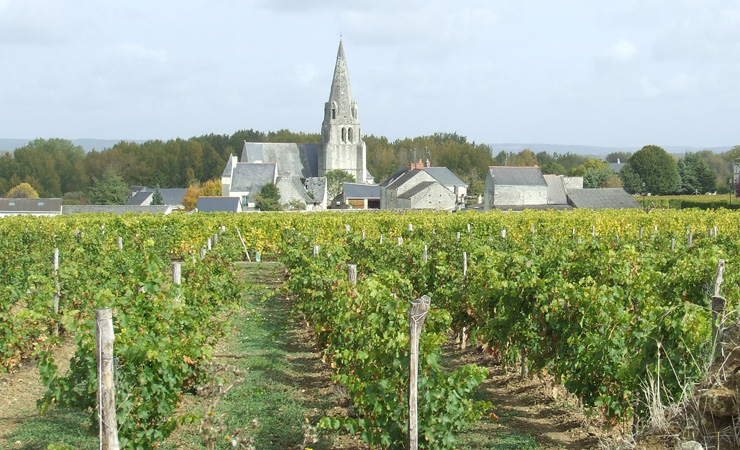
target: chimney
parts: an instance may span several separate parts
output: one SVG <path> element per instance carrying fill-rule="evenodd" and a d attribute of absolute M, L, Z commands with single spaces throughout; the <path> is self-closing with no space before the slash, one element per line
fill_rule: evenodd
<path fill-rule="evenodd" d="M 415 166 L 415 165 L 412 161 L 409 165 L 409 170 L 414 170 Z"/>
<path fill-rule="evenodd" d="M 430 162 L 430 161 L 428 158 L 425 163 L 425 167 L 431 167 Z"/>
<path fill-rule="evenodd" d="M 420 170 L 424 168 L 424 166 L 422 160 L 423 159 L 419 159 L 417 163 L 415 164 L 415 168 L 418 170 Z"/>

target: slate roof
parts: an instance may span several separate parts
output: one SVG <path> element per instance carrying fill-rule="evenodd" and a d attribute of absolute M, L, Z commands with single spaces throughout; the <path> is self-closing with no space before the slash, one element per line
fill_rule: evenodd
<path fill-rule="evenodd" d="M 345 199 L 380 199 L 380 186 L 354 183 L 344 183 L 343 190 Z"/>
<path fill-rule="evenodd" d="M 126 205 L 133 206 L 138 206 L 143 205 L 153 194 L 153 190 L 152 192 L 144 190 L 138 192 L 133 196 L 127 200 Z"/>
<path fill-rule="evenodd" d="M 422 170 L 416 169 L 402 169 L 387 180 L 380 186 L 385 186 L 391 189 L 397 189 L 400 187 L 420 172 Z"/>
<path fill-rule="evenodd" d="M 548 186 L 547 201 L 549 205 L 557 204 L 561 204 L 563 205 L 568 204 L 568 200 L 562 178 L 558 175 L 544 175 L 545 180 Z"/>
<path fill-rule="evenodd" d="M 222 177 L 231 177 L 232 175 L 233 165 L 234 161 L 233 154 L 229 154 L 228 160 L 224 170 L 222 174 Z"/>
<path fill-rule="evenodd" d="M 256 193 L 266 184 L 275 182 L 275 177 L 276 165 L 273 163 L 237 163 L 234 168 L 230 190 L 234 192 L 245 192 Z"/>
<path fill-rule="evenodd" d="M 280 191 L 281 202 L 294 197 L 288 193 L 288 190 L 292 191 L 292 194 L 299 196 L 305 203 L 312 203 L 314 200 L 309 195 L 299 177 L 295 176 L 289 176 L 285 177 L 278 177 L 275 183 Z"/>
<path fill-rule="evenodd" d="M 547 184 L 543 176 L 539 167 L 513 167 L 491 166 L 489 169 L 489 175 L 493 177 L 494 185 L 505 186 L 546 186 Z"/>
<path fill-rule="evenodd" d="M 423 191 L 437 183 L 434 181 L 425 181 L 427 182 L 422 182 L 405 192 L 401 195 L 398 196 L 398 198 L 405 199 L 411 199 L 415 195 Z"/>
<path fill-rule="evenodd" d="M 240 161 L 253 163 L 259 161 L 265 163 L 277 163 L 278 172 L 280 176 L 297 176 L 301 178 L 318 177 L 318 166 L 319 144 L 277 143 L 257 143 L 245 141 Z"/>
<path fill-rule="evenodd" d="M 599 209 L 617 209 L 640 208 L 639 203 L 621 188 L 606 188 L 604 189 L 590 189 L 574 190 L 569 192 L 569 203 L 576 208 Z"/>
<path fill-rule="evenodd" d="M 240 201 L 240 197 L 199 197 L 197 203 L 196 208 L 199 213 L 218 212 L 230 212 L 235 213 L 239 211 Z"/>
<path fill-rule="evenodd" d="M 327 194 L 327 181 L 325 177 L 313 177 L 306 180 L 306 187 L 307 191 L 311 193 L 313 196 L 312 202 L 323 203 Z"/>
<path fill-rule="evenodd" d="M 170 206 L 177 206 L 182 205 L 187 189 L 183 188 L 163 188 L 165 189 L 160 189 L 163 199 L 164 204 Z M 153 196 L 155 190 L 150 188 L 142 188 L 144 189 L 138 192 L 126 202 L 126 205 L 132 206 L 143 205 Z"/>
<path fill-rule="evenodd" d="M 118 205 L 66 205 L 62 207 L 62 214 L 93 213 L 113 213 L 117 214 L 134 213 L 168 214 L 172 211 L 172 207 L 167 205 L 157 206 Z"/>
<path fill-rule="evenodd" d="M 0 212 L 25 213 L 61 213 L 62 207 L 62 199 L 58 198 L 38 198 L 34 199 L 26 198 L 0 198 Z"/>
<path fill-rule="evenodd" d="M 423 170 L 426 172 L 439 182 L 439 183 L 448 188 L 453 188 L 456 186 L 462 186 L 467 187 L 467 183 L 462 180 L 449 169 L 446 167 L 425 167 Z"/>
<path fill-rule="evenodd" d="M 182 205 L 187 189 L 185 188 L 167 188 L 163 189 L 159 189 L 162 194 L 165 205 L 175 206 Z"/>

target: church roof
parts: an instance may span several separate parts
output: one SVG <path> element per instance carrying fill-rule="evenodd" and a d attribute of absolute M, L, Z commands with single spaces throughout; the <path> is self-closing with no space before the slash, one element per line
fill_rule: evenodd
<path fill-rule="evenodd" d="M 250 192 L 250 195 L 257 192 L 266 184 L 275 182 L 275 172 L 276 168 L 274 163 L 237 163 L 234 168 L 231 187 L 230 190 L 234 192 Z"/>
<path fill-rule="evenodd" d="M 302 178 L 318 177 L 318 172 L 319 144 L 279 143 L 258 143 L 245 141 L 240 163 L 276 163 L 279 176 L 296 176 Z"/>

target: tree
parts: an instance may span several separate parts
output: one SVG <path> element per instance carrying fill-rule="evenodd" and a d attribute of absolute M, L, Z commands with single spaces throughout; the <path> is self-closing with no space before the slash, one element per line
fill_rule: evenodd
<path fill-rule="evenodd" d="M 201 187 L 200 196 L 222 196 L 222 187 L 220 178 L 215 178 L 205 182 Z"/>
<path fill-rule="evenodd" d="M 678 161 L 677 165 L 680 181 L 680 192 L 684 194 L 688 194 L 712 192 L 716 190 L 716 176 L 705 160 L 695 153 L 687 153 L 684 158 Z"/>
<path fill-rule="evenodd" d="M 280 203 L 280 195 L 278 187 L 273 183 L 266 183 L 255 197 L 255 206 L 262 211 L 278 211 L 282 210 Z"/>
<path fill-rule="evenodd" d="M 343 170 L 339 169 L 337 169 L 326 172 L 325 176 L 327 180 L 327 187 L 328 197 L 330 200 L 334 199 L 337 195 L 341 194 L 343 190 L 343 184 L 346 182 L 354 182 L 356 181 L 354 176 Z"/>
<path fill-rule="evenodd" d="M 199 196 L 221 196 L 222 190 L 221 182 L 220 178 L 214 178 L 202 184 L 195 182 L 188 186 L 183 201 L 183 207 L 188 211 L 195 209 Z"/>
<path fill-rule="evenodd" d="M 201 188 L 200 183 L 195 182 L 188 187 L 184 196 L 183 202 L 183 206 L 187 211 L 191 211 L 196 208 L 198 198 L 200 195 Z"/>
<path fill-rule="evenodd" d="M 151 205 L 158 206 L 164 205 L 164 199 L 160 189 L 159 185 L 157 185 L 153 194 L 152 197 Z"/>
<path fill-rule="evenodd" d="M 39 196 L 35 189 L 28 183 L 23 182 L 9 190 L 6 197 L 11 198 L 30 198 L 32 199 L 39 198 Z"/>
<path fill-rule="evenodd" d="M 115 171 L 110 170 L 105 172 L 101 180 L 94 179 L 94 184 L 90 192 L 90 203 L 97 205 L 121 205 L 125 204 L 129 197 L 129 188 L 121 176 Z"/>
<path fill-rule="evenodd" d="M 632 180 L 626 180 L 623 171 L 628 168 L 628 175 L 637 175 L 641 186 L 644 182 L 646 192 L 656 195 L 666 195 L 676 193 L 679 188 L 679 176 L 676 162 L 672 156 L 659 146 L 652 145 L 648 145 L 635 153 L 625 165 L 620 173 L 624 182 L 626 190 L 631 193 L 636 193 L 636 191 L 627 190 L 628 184 L 632 190 Z"/>

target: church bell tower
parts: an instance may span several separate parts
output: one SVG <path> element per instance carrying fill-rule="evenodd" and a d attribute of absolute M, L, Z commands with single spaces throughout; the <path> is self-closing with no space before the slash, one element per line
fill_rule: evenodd
<path fill-rule="evenodd" d="M 340 39 L 335 68 L 328 102 L 326 102 L 322 127 L 322 141 L 318 162 L 319 176 L 323 176 L 329 171 L 339 169 L 343 170 L 353 175 L 358 183 L 367 183 L 366 158 L 366 147 L 362 138 L 357 105 L 353 98 L 348 73 L 342 42 Z"/>

